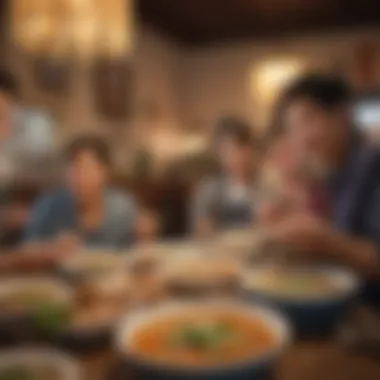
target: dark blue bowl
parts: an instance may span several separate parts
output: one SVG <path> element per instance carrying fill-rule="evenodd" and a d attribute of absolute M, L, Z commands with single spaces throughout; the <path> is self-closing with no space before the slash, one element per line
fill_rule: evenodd
<path fill-rule="evenodd" d="M 258 364 L 254 366 L 251 364 L 242 365 L 227 369 L 218 369 L 198 371 L 192 371 L 167 369 L 163 370 L 163 369 L 149 367 L 130 361 L 128 366 L 137 374 L 139 379 L 150 380 L 254 380 L 270 380 L 273 378 L 273 374 L 276 364 L 276 362 L 269 361 Z"/>
<path fill-rule="evenodd" d="M 260 301 L 277 308 L 285 314 L 293 325 L 297 333 L 304 335 L 319 335 L 333 331 L 338 322 L 346 315 L 352 303 L 358 294 L 360 288 L 358 279 L 350 272 L 342 269 L 321 267 L 310 269 L 304 269 L 308 272 L 313 273 L 320 273 L 326 276 L 334 282 L 340 289 L 336 292 L 322 296 L 310 297 L 293 297 L 290 295 L 285 295 L 255 288 L 245 280 L 244 289 L 246 298 L 252 301 Z M 246 275 L 248 276 L 254 276 L 257 270 L 253 270 Z"/>
<path fill-rule="evenodd" d="M 79 329 L 81 328 L 73 329 L 73 328 L 65 330 L 55 336 L 51 336 L 48 340 L 52 343 L 67 350 L 80 354 L 90 353 L 103 350 L 111 345 L 113 333 L 112 324 L 103 326 L 95 327 L 88 329 Z"/>
<path fill-rule="evenodd" d="M 158 380 L 227 380 L 231 379 L 238 380 L 252 379 L 259 380 L 267 380 L 271 379 L 277 363 L 289 342 L 291 337 L 289 324 L 281 314 L 261 305 L 250 305 L 235 301 L 190 301 L 186 302 L 175 302 L 134 313 L 126 317 L 117 333 L 117 347 L 122 354 L 125 362 L 143 379 Z M 172 365 L 153 361 L 146 357 L 137 354 L 131 349 L 133 333 L 146 323 L 150 323 L 174 315 L 178 312 L 182 312 L 198 310 L 221 308 L 225 310 L 235 310 L 249 316 L 255 320 L 260 319 L 272 330 L 276 337 L 276 344 L 263 354 L 238 363 L 230 364 L 221 363 L 217 366 L 209 367 L 185 367 L 177 363 Z"/>

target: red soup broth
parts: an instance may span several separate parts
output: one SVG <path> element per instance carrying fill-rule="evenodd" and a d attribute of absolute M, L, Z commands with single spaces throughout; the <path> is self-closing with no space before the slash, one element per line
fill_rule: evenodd
<path fill-rule="evenodd" d="M 263 355 L 272 349 L 276 343 L 276 335 L 262 319 L 229 310 L 221 311 L 199 310 L 201 311 L 183 311 L 167 317 L 161 317 L 151 322 L 145 323 L 134 332 L 130 343 L 130 347 L 133 353 L 147 360 L 179 367 L 196 367 L 232 364 Z M 172 337 L 187 326 L 214 325 L 222 326 L 229 331 L 230 337 L 214 346 L 204 348 L 173 344 Z"/>

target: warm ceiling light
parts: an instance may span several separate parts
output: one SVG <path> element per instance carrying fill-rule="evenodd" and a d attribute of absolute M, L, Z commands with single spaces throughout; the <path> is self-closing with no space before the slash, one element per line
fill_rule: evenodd
<path fill-rule="evenodd" d="M 299 60 L 293 59 L 282 59 L 278 60 L 273 60 L 265 62 L 257 67 L 257 66 L 253 69 L 251 79 L 252 90 L 256 97 L 257 97 L 266 103 L 271 103 L 279 92 L 284 87 L 302 71 L 302 66 Z"/>
<path fill-rule="evenodd" d="M 256 107 L 256 110 L 254 118 L 256 123 L 264 129 L 267 125 L 271 118 L 271 112 L 274 102 L 285 86 L 302 72 L 304 68 L 304 63 L 295 58 L 280 58 L 267 60 L 258 65 L 254 65 L 250 73 L 250 93 Z"/>
<path fill-rule="evenodd" d="M 90 57 L 96 54 L 111 55 L 128 55 L 133 50 L 134 32 L 134 0 L 12 0 L 12 26 L 14 41 L 26 50 L 35 53 L 54 55 L 57 51 L 84 57 Z"/>

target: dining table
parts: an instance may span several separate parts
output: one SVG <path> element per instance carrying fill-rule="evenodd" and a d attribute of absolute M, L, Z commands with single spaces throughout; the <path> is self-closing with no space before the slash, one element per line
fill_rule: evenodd
<path fill-rule="evenodd" d="M 284 354 L 277 366 L 272 380 L 380 380 L 380 349 L 375 352 L 369 353 L 363 350 L 355 349 L 346 345 L 336 332 L 317 337 L 295 337 L 292 342 L 285 350 Z M 112 341 L 107 346 L 97 350 L 87 351 L 83 353 L 72 353 L 79 362 L 82 373 L 81 380 L 141 380 L 125 362 Z M 160 302 L 170 297 L 156 283 L 156 278 L 151 276 L 139 275 L 132 282 L 133 287 L 136 291 L 135 296 L 137 301 Z M 359 303 L 355 310 L 359 309 Z"/>
<path fill-rule="evenodd" d="M 373 357 L 357 352 L 351 352 L 334 339 L 329 339 L 319 339 L 303 340 L 297 341 L 290 346 L 279 364 L 274 375 L 274 380 L 380 380 L 380 357 Z M 104 351 L 79 357 L 83 367 L 83 380 L 141 380 L 133 372 L 130 368 L 120 365 L 121 360 L 117 354 L 111 350 Z"/>
<path fill-rule="evenodd" d="M 338 328 L 320 336 L 313 337 L 301 336 L 295 336 L 292 343 L 286 348 L 285 353 L 276 367 L 273 380 L 380 380 L 380 350 L 370 353 L 366 351 L 354 349 L 345 343 L 342 339 Z M 80 356 L 78 360 L 82 363 L 83 375 L 83 380 L 141 380 L 122 359 L 121 355 L 114 349 L 107 349 L 100 352 Z M 359 303 L 352 308 L 350 315 L 354 316 L 365 324 L 368 312 L 367 307 Z M 154 298 L 162 301 L 163 294 L 159 292 Z M 146 288 L 144 279 L 139 285 L 142 289 Z M 343 322 L 338 326 L 344 327 Z"/>

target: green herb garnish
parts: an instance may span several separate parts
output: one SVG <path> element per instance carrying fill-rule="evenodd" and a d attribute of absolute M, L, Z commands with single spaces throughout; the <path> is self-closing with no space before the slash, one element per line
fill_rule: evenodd
<path fill-rule="evenodd" d="M 235 336 L 234 332 L 231 327 L 223 323 L 198 323 L 196 324 L 190 324 L 180 327 L 171 337 L 171 344 L 179 347 L 202 350 L 216 349 L 230 342 Z"/>

